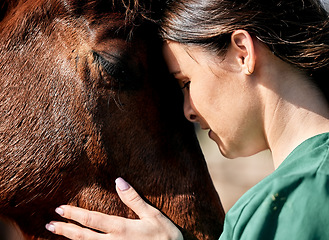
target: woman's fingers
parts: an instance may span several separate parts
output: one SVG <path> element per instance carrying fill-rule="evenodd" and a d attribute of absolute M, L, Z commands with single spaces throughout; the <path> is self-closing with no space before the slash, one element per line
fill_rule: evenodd
<path fill-rule="evenodd" d="M 182 240 L 183 238 L 181 233 L 171 221 L 167 218 L 157 209 L 146 203 L 132 187 L 126 182 L 122 178 L 118 178 L 116 181 L 116 188 L 119 196 L 122 201 L 139 216 L 140 220 L 145 224 L 144 230 L 147 225 L 148 231 L 144 232 L 146 238 L 138 238 L 141 239 L 155 239 L 155 236 L 167 236 L 164 238 L 169 239 Z M 143 231 L 139 230 L 140 234 Z"/>
<path fill-rule="evenodd" d="M 108 233 L 113 231 L 113 229 L 116 229 L 123 226 L 124 223 L 123 223 L 121 218 L 116 216 L 107 215 L 99 212 L 91 211 L 84 209 L 72 206 L 66 205 L 62 205 L 64 206 L 61 206 L 55 210 L 58 214 L 67 219 L 73 220 L 89 228 Z"/>
<path fill-rule="evenodd" d="M 116 182 L 116 189 L 121 200 L 131 209 L 138 215 L 140 219 L 146 218 L 149 217 L 154 217 L 155 214 L 160 213 L 157 209 L 154 208 L 150 205 L 145 202 L 134 189 L 134 188 L 129 185 L 126 181 L 121 178 L 117 178 L 115 182 Z"/>
<path fill-rule="evenodd" d="M 110 233 L 119 231 L 128 223 L 133 220 L 124 219 L 122 218 L 84 209 L 68 205 L 62 205 L 55 210 L 58 214 L 67 219 L 75 221 L 89 228 L 97 230 L 106 233 Z M 116 179 L 116 188 L 119 195 L 122 201 L 138 215 L 140 219 L 148 217 L 149 218 L 155 216 L 154 212 L 160 214 L 160 212 L 151 206 L 147 204 L 129 184 L 121 178 Z"/>
<path fill-rule="evenodd" d="M 70 223 L 58 222 L 52 222 L 46 225 L 46 229 L 54 233 L 54 234 L 61 235 L 73 240 L 91 240 L 100 239 L 98 240 L 105 239 L 110 239 L 110 236 L 101 233 L 97 233 L 86 228 L 83 228 L 76 225 Z"/>
<path fill-rule="evenodd" d="M 161 212 L 145 202 L 130 185 L 121 178 L 116 179 L 116 189 L 122 201 L 137 214 L 141 218 L 138 220 L 128 219 L 116 216 L 107 215 L 102 213 L 87 210 L 72 206 L 64 205 L 56 209 L 56 212 L 65 218 L 78 222 L 88 228 L 84 228 L 73 224 L 61 222 L 52 222 L 46 225 L 47 229 L 55 234 L 62 235 L 70 239 L 117 239 L 115 240 L 129 239 L 133 238 L 137 240 L 142 240 L 160 238 L 179 240 L 183 239 L 181 232 L 175 226 L 171 221 L 164 216 Z M 102 233 L 91 231 L 94 229 L 102 232 Z"/>

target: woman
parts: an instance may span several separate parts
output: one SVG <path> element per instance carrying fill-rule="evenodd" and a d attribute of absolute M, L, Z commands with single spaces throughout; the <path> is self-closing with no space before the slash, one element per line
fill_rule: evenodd
<path fill-rule="evenodd" d="M 329 69 L 329 26 L 327 13 L 316 0 L 223 0 L 219 1 L 203 0 L 178 0 L 169 5 L 162 23 L 162 35 L 165 40 L 164 53 L 169 69 L 179 82 L 184 92 L 184 113 L 190 121 L 199 123 L 203 129 L 209 129 L 209 137 L 215 141 L 223 155 L 229 158 L 249 156 L 266 149 L 271 150 L 276 170 L 244 195 L 227 214 L 221 239 L 329 239 L 329 176 L 329 95 L 327 85 Z M 46 226 L 48 230 L 72 239 L 126 239 L 132 236 L 136 239 L 182 239 L 182 235 L 176 227 L 157 210 L 146 204 L 137 194 L 131 186 L 122 179 L 117 179 L 117 191 L 122 200 L 139 215 L 140 220 L 131 220 L 92 212 L 69 206 L 62 206 L 55 211 L 64 217 L 75 220 L 88 227 L 105 232 L 101 234 L 72 224 L 53 222 Z"/>

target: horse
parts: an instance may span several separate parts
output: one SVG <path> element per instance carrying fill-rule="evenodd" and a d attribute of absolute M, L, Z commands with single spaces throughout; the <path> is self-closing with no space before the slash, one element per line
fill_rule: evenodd
<path fill-rule="evenodd" d="M 130 182 L 146 201 L 157 208 L 177 225 L 186 239 L 218 239 L 223 227 L 224 212 L 218 195 L 213 185 L 192 124 L 185 119 L 182 108 L 183 98 L 178 85 L 167 71 L 161 50 L 162 41 L 159 37 L 157 20 L 164 6 L 159 0 L 0 0 L 0 197 L 0 215 L 17 223 L 26 239 L 63 239 L 45 230 L 45 224 L 52 220 L 64 220 L 55 214 L 54 209 L 61 204 L 68 204 L 100 212 L 131 218 L 138 217 L 121 202 L 115 191 L 114 180 L 119 176 Z"/>

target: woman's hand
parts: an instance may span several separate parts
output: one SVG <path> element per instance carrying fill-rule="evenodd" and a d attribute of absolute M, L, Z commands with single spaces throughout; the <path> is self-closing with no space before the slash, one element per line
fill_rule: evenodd
<path fill-rule="evenodd" d="M 52 222 L 46 225 L 46 229 L 56 234 L 64 236 L 70 239 L 98 239 L 110 240 L 115 239 L 141 239 L 145 240 L 150 239 L 169 239 L 182 240 L 183 238 L 181 233 L 175 225 L 158 210 L 146 203 L 128 183 L 121 178 L 116 179 L 116 189 L 121 200 L 137 214 L 140 219 L 129 219 L 86 210 L 68 205 L 62 206 L 56 209 L 56 212 L 65 218 L 78 222 L 87 228 L 84 228 L 71 223 L 59 222 Z M 99 230 L 101 233 L 93 231 L 88 228 Z"/>

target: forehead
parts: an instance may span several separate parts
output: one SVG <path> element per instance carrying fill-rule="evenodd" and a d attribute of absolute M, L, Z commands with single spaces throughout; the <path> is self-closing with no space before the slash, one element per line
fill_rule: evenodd
<path fill-rule="evenodd" d="M 200 47 L 193 46 L 189 46 L 175 42 L 171 41 L 166 41 L 163 46 L 163 54 L 170 72 L 174 74 L 174 73 L 178 73 L 191 70 L 196 67 L 202 67 L 209 66 L 210 61 L 209 60 L 213 58 L 213 56 Z"/>
<path fill-rule="evenodd" d="M 188 51 L 187 47 L 181 44 L 176 42 L 166 41 L 164 44 L 163 49 L 163 53 L 168 66 L 169 70 L 171 73 L 175 73 L 181 71 L 181 69 L 180 69 L 183 65 L 184 62 L 186 66 L 192 59 Z"/>

